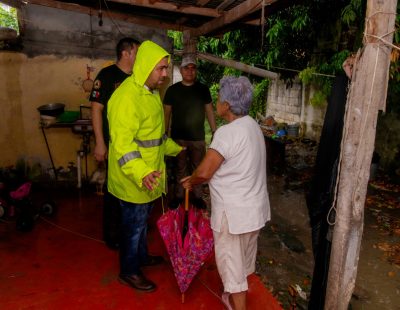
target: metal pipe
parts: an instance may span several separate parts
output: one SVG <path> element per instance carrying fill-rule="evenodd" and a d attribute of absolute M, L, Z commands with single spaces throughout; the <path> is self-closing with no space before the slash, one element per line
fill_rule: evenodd
<path fill-rule="evenodd" d="M 81 176 L 81 152 L 80 149 L 77 153 L 77 182 L 78 180 L 77 188 L 81 188 L 82 187 Z"/>
<path fill-rule="evenodd" d="M 55 176 L 55 180 L 57 181 L 57 171 L 55 167 L 53 159 L 51 153 L 47 138 L 45 133 L 44 128 L 45 127 L 41 126 L 42 133 L 45 141 L 48 152 L 50 159 L 53 171 Z"/>

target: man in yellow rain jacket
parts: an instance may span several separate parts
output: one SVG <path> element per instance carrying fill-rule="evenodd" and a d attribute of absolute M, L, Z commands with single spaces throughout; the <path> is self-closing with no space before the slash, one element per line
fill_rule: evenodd
<path fill-rule="evenodd" d="M 156 288 L 155 284 L 144 276 L 141 270 L 141 266 L 149 266 L 159 262 L 158 258 L 147 254 L 147 220 L 153 205 L 153 201 L 161 196 L 166 187 L 166 173 L 164 155 L 176 156 L 183 148 L 165 136 L 163 107 L 159 96 L 158 89 L 163 83 L 167 75 L 167 70 L 170 58 L 168 53 L 158 45 L 150 41 L 144 41 L 138 50 L 132 75 L 126 79 L 113 94 L 108 104 L 108 116 L 110 132 L 108 183 L 108 191 L 119 199 L 122 214 L 121 227 L 122 232 L 120 248 L 120 281 L 138 290 L 150 292 Z"/>

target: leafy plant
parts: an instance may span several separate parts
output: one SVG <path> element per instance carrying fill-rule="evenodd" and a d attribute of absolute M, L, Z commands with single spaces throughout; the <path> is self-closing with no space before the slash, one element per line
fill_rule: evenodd
<path fill-rule="evenodd" d="M 174 48 L 177 49 L 183 49 L 183 36 L 182 32 L 178 31 L 167 30 L 169 31 L 167 33 L 168 37 L 169 37 L 173 39 Z"/>
<path fill-rule="evenodd" d="M 310 100 L 311 105 L 315 106 L 319 106 L 323 103 L 326 102 L 327 98 L 327 94 L 326 94 L 321 90 L 317 90 L 314 94 L 314 95 Z"/>
<path fill-rule="evenodd" d="M 299 78 L 302 82 L 306 84 L 306 85 L 311 83 L 313 80 L 313 76 L 316 72 L 316 67 L 307 67 L 299 73 Z"/>
<path fill-rule="evenodd" d="M 18 34 L 19 32 L 18 22 L 17 15 L 17 10 L 14 8 L 10 7 L 7 11 L 4 7 L 0 6 L 0 27 L 4 27 L 13 29 L 17 31 Z"/>
<path fill-rule="evenodd" d="M 342 65 L 345 59 L 351 54 L 349 50 L 345 50 L 340 52 L 333 55 L 329 62 L 322 63 L 318 66 L 314 66 L 308 67 L 303 70 L 299 74 L 299 79 L 306 85 L 313 85 L 317 89 L 313 96 L 310 100 L 311 105 L 315 106 L 319 106 L 323 105 L 326 101 L 331 91 L 332 83 L 332 79 L 331 75 L 335 75 L 339 72 L 342 72 Z"/>
<path fill-rule="evenodd" d="M 266 109 L 266 99 L 268 88 L 270 81 L 266 79 L 264 79 L 260 82 L 255 84 L 254 87 L 253 103 L 249 112 L 249 113 L 254 119 L 256 116 L 258 111 L 260 114 L 265 115 Z"/>
<path fill-rule="evenodd" d="M 352 24 L 353 23 L 361 16 L 362 10 L 362 4 L 361 0 L 351 0 L 349 4 L 343 8 L 341 15 L 341 17 L 342 21 L 348 25 Z"/>

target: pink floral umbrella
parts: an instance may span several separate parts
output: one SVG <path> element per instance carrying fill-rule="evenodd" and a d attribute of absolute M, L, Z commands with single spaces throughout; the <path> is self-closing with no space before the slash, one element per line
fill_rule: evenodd
<path fill-rule="evenodd" d="M 192 205 L 189 209 L 187 199 L 186 200 L 186 211 L 182 204 L 177 209 L 168 211 L 156 222 L 167 249 L 182 296 L 182 302 L 184 302 L 184 293 L 188 288 L 193 279 L 198 272 L 203 262 L 209 257 L 212 252 L 214 243 L 213 236 L 208 215 L 206 211 L 196 209 Z M 185 220 L 185 216 L 187 216 L 188 228 L 186 235 L 182 237 L 182 231 Z"/>

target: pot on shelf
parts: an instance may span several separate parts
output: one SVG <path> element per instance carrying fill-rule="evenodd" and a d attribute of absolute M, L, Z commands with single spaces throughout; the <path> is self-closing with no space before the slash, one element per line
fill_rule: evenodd
<path fill-rule="evenodd" d="M 40 115 L 54 116 L 58 116 L 64 112 L 65 105 L 62 103 L 49 103 L 51 104 L 46 104 L 39 107 L 37 109 L 40 113 Z"/>

